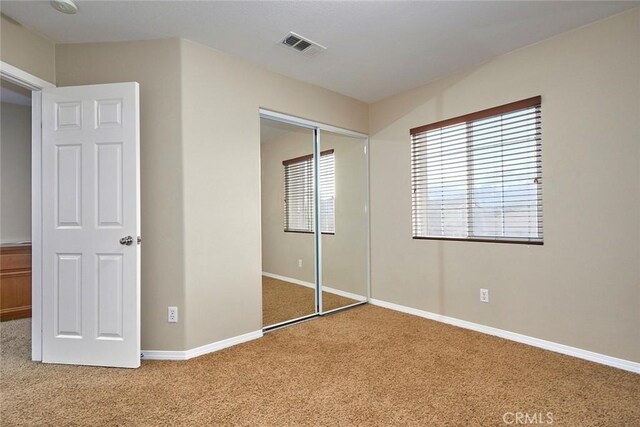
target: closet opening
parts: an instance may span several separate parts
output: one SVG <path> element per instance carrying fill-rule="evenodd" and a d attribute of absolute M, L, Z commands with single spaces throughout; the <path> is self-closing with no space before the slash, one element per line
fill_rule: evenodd
<path fill-rule="evenodd" d="M 263 327 L 265 332 L 366 303 L 370 296 L 369 253 L 368 171 L 367 135 L 261 109 L 260 114 L 261 134 L 262 278 Z"/>

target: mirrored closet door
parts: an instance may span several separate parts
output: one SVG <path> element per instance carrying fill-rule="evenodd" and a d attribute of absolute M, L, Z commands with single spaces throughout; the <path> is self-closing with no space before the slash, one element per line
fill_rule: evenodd
<path fill-rule="evenodd" d="M 316 288 L 314 221 L 315 215 L 314 205 L 315 193 L 313 166 L 314 134 L 313 129 L 261 118 L 261 192 L 262 214 L 262 275 L 263 327 L 278 325 L 315 315 L 318 307 Z"/>
<path fill-rule="evenodd" d="M 328 131 L 320 131 L 320 152 L 318 186 L 319 196 L 318 207 L 321 242 L 320 250 L 321 258 L 321 312 L 326 313 L 366 301 L 368 293 L 368 228 L 367 213 L 368 175 L 366 149 L 366 139 L 351 137 Z"/>
<path fill-rule="evenodd" d="M 369 294 L 368 190 L 367 136 L 277 113 L 265 113 L 261 111 L 261 161 L 263 329 L 268 330 L 312 317 L 329 313 L 367 302 Z"/>

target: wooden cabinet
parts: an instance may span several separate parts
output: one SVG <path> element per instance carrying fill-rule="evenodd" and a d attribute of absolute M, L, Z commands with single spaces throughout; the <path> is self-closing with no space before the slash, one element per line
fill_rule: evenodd
<path fill-rule="evenodd" d="M 31 317 L 31 245 L 9 245 L 7 246 L 0 246 L 0 321 Z"/>

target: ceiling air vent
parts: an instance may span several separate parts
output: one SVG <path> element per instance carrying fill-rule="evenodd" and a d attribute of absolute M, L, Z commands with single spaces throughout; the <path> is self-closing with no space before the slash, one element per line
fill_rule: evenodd
<path fill-rule="evenodd" d="M 293 49 L 307 56 L 314 56 L 322 51 L 326 50 L 326 47 L 312 41 L 292 32 L 291 32 L 280 42 L 284 46 Z"/>

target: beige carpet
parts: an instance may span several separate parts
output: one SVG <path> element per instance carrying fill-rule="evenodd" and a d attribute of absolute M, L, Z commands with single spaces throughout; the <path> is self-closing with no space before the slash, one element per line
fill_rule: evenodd
<path fill-rule="evenodd" d="M 315 313 L 315 290 L 307 287 L 263 276 L 262 281 L 263 315 L 263 326 L 267 326 Z M 323 310 L 326 311 L 346 306 L 357 302 L 357 301 L 327 292 L 323 292 Z"/>
<path fill-rule="evenodd" d="M 146 361 L 136 370 L 46 365 L 29 362 L 29 320 L 10 321 L 1 324 L 1 425 L 155 426 L 172 425 L 217 426 L 235 425 L 250 426 L 504 426 L 503 414 L 507 412 L 553 413 L 553 426 L 640 426 L 640 376 L 630 373 L 508 341 L 372 306 L 364 306 L 269 333 L 264 338 L 184 362 Z"/>

